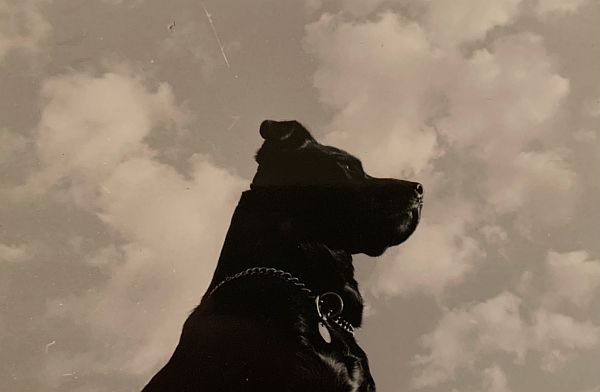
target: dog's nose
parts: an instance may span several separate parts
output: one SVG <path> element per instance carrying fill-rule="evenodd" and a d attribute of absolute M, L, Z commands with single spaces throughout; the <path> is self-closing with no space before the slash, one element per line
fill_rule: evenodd
<path fill-rule="evenodd" d="M 416 193 L 418 197 L 422 197 L 424 192 L 423 186 L 421 184 L 417 183 L 415 187 L 415 193 Z"/>

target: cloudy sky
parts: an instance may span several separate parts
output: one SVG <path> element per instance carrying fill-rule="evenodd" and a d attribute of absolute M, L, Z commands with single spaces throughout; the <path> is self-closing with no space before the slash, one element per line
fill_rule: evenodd
<path fill-rule="evenodd" d="M 11 392 L 122 392 L 139 390 L 172 353 L 184 319 L 203 294 L 213 271 L 233 208 L 256 168 L 252 155 L 261 143 L 257 128 L 264 118 L 300 120 L 321 140 L 357 154 L 372 174 L 419 180 L 427 189 L 422 225 L 406 244 L 375 260 L 361 255 L 354 261 L 368 305 L 365 327 L 357 335 L 369 356 L 380 391 L 467 392 L 600 392 L 600 296 L 600 206 L 598 136 L 600 109 L 600 3 L 596 0 L 368 0 L 243 1 L 139 0 L 0 0 L 0 352 L 0 387 Z"/>

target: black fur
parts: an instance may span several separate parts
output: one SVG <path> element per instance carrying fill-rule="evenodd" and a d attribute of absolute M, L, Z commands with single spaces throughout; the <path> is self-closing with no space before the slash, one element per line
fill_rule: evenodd
<path fill-rule="evenodd" d="M 420 184 L 401 180 L 372 178 L 365 173 L 359 160 L 346 152 L 336 148 L 319 144 L 301 124 L 295 121 L 266 121 L 261 125 L 260 134 L 265 140 L 256 157 L 259 167 L 249 190 L 243 193 L 235 212 L 208 293 L 225 278 L 251 267 L 261 266 L 272 267 L 292 273 L 316 293 L 336 292 L 344 299 L 343 317 L 358 328 L 362 321 L 363 303 L 354 276 L 351 254 L 380 255 L 389 246 L 400 244 L 412 234 L 418 223 L 422 201 L 422 188 Z M 257 391 L 375 391 L 375 385 L 370 373 L 366 356 L 351 334 L 334 325 L 330 325 L 332 343 L 325 343 L 318 331 L 318 315 L 313 301 L 288 282 L 270 276 L 254 276 L 233 281 L 221 287 L 211 295 L 206 295 L 185 322 L 179 344 L 169 362 L 153 378 L 142 392 Z"/>

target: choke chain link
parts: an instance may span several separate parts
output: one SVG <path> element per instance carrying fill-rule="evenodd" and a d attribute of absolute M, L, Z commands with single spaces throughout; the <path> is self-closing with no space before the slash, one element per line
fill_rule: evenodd
<path fill-rule="evenodd" d="M 273 276 L 291 284 L 299 290 L 307 294 L 311 299 L 316 297 L 311 290 L 302 282 L 299 279 L 288 272 L 271 267 L 252 267 L 233 275 L 229 276 L 216 285 L 209 293 L 208 296 L 210 296 L 216 291 L 224 285 L 234 280 L 249 276 Z M 333 317 L 329 314 L 327 316 L 327 320 L 331 321 L 353 336 L 354 328 L 352 324 L 345 320 L 341 316 Z"/>
<path fill-rule="evenodd" d="M 210 291 L 209 296 L 211 295 L 221 287 L 226 284 L 232 281 L 243 277 L 263 275 L 276 277 L 286 282 L 291 284 L 300 290 L 310 296 L 314 296 L 313 292 L 303 283 L 299 281 L 299 279 L 288 272 L 271 267 L 252 267 L 233 275 L 227 277 L 218 284 Z"/>

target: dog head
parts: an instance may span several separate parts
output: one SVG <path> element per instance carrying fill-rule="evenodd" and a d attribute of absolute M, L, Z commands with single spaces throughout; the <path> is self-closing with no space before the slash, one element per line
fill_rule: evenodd
<path fill-rule="evenodd" d="M 265 141 L 255 157 L 259 165 L 251 186 L 251 192 L 270 194 L 271 208 L 285 208 L 287 218 L 285 224 L 302 240 L 322 242 L 333 249 L 339 249 L 354 253 L 363 253 L 373 256 L 383 253 L 387 247 L 400 244 L 414 232 L 419 221 L 423 197 L 423 187 L 418 183 L 396 179 L 372 177 L 365 172 L 359 159 L 340 149 L 318 143 L 304 126 L 296 121 L 279 121 L 265 120 L 260 127 L 260 133 Z"/>

